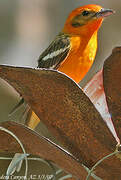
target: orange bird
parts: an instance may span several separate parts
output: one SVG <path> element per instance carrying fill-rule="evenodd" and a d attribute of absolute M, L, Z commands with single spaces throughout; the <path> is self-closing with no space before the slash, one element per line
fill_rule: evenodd
<path fill-rule="evenodd" d="M 113 13 L 113 11 L 109 9 L 105 9 L 98 5 L 87 5 L 80 7 L 72 11 L 66 21 L 64 27 L 59 35 L 57 35 L 55 39 L 50 45 L 40 56 L 38 62 L 38 67 L 41 68 L 47 68 L 56 69 L 64 73 L 70 77 L 78 83 L 80 82 L 89 70 L 92 65 L 95 58 L 96 53 L 97 49 L 97 33 L 102 23 L 103 19 Z"/>
<path fill-rule="evenodd" d="M 64 27 L 60 33 L 56 37 L 52 43 L 49 46 L 40 56 L 38 62 L 38 68 L 44 68 L 55 69 L 60 71 L 64 73 L 70 77 L 78 83 L 82 80 L 91 67 L 95 58 L 96 53 L 97 49 L 97 33 L 101 25 L 104 18 L 112 14 L 113 10 L 109 9 L 105 9 L 98 5 L 86 5 L 81 7 L 80 7 L 72 11 L 66 21 Z M 35 117 L 30 120 L 28 126 L 34 129 L 38 123 L 39 121 L 35 115 L 33 111 L 32 113 Z M 13 109 L 15 110 L 18 105 Z M 22 98 L 21 103 L 23 100 Z"/>

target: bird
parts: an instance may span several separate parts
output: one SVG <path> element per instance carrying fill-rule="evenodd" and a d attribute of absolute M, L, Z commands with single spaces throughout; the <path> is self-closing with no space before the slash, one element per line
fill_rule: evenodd
<path fill-rule="evenodd" d="M 84 77 L 87 73 L 91 67 L 94 61 L 96 55 L 97 49 L 97 34 L 100 27 L 105 17 L 106 17 L 114 13 L 115 12 L 111 9 L 107 9 L 103 8 L 99 5 L 93 4 L 88 4 L 90 5 L 85 5 L 77 8 L 70 13 L 61 31 L 55 38 L 45 51 L 39 56 L 38 63 L 38 68 L 54 69 L 64 73 L 65 74 L 71 78 L 77 83 L 79 83 Z M 31 127 L 33 129 L 36 127 L 39 122 L 38 118 L 35 118 L 37 121 L 34 122 L 33 117 L 27 126 Z M 24 100 L 22 98 L 18 105 L 14 108 L 14 111 L 18 108 L 20 104 L 22 104 Z M 35 117 L 36 114 L 33 111 L 32 113 Z"/>
<path fill-rule="evenodd" d="M 55 69 L 64 73 L 70 77 L 77 83 L 79 83 L 84 77 L 87 73 L 91 67 L 94 61 L 97 49 L 97 34 L 100 27 L 104 18 L 112 14 L 114 11 L 110 9 L 105 9 L 98 5 L 92 4 L 91 5 L 87 5 L 77 8 L 71 12 L 66 21 L 63 29 L 62 30 L 55 38 L 49 46 L 40 56 L 38 60 L 38 68 L 44 68 Z"/>

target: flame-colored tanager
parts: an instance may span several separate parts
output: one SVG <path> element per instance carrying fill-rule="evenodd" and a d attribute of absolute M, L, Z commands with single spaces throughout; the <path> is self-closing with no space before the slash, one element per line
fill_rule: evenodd
<path fill-rule="evenodd" d="M 92 65 L 94 61 L 97 49 L 97 34 L 98 30 L 100 27 L 104 18 L 112 14 L 114 12 L 110 9 L 105 9 L 98 5 L 86 5 L 76 9 L 71 12 L 66 21 L 64 27 L 61 32 L 60 32 L 49 46 L 40 56 L 38 62 L 38 68 L 44 68 L 55 69 L 64 73 L 70 77 L 78 83 L 80 82 L 89 70 Z M 36 125 L 36 121 L 35 124 L 33 119 L 32 125 L 28 125 L 33 129 Z M 31 122 L 28 123 L 31 124 Z"/>
<path fill-rule="evenodd" d="M 40 55 L 38 62 L 38 67 L 41 68 L 49 68 L 56 69 L 66 74 L 78 83 L 79 83 L 89 70 L 93 63 L 96 54 L 97 48 L 97 33 L 100 26 L 104 18 L 105 17 L 113 13 L 113 11 L 109 9 L 105 9 L 98 5 L 85 5 L 87 6 L 80 7 L 71 12 L 65 23 L 64 27 L 47 49 Z"/>

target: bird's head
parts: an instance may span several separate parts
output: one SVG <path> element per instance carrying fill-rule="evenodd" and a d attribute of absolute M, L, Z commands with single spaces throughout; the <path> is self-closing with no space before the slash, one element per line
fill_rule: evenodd
<path fill-rule="evenodd" d="M 65 24 L 64 27 L 63 32 L 68 33 L 66 34 L 81 35 L 85 35 L 87 36 L 92 34 L 99 29 L 100 26 L 104 18 L 114 13 L 114 11 L 110 9 L 105 9 L 98 5 L 94 5 L 95 4 L 91 5 L 86 5 L 82 7 L 80 7 L 72 11 L 67 19 Z"/>

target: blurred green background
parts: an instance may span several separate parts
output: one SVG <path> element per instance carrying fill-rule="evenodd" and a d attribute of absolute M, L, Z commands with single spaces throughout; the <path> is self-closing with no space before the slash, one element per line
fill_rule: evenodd
<path fill-rule="evenodd" d="M 121 45 L 121 0 L 81 0 L 83 1 L 77 0 L 0 0 L 0 64 L 5 64 L 9 65 L 22 66 L 37 67 L 37 60 L 41 52 L 44 50 L 63 27 L 65 20 L 70 12 L 75 8 L 87 4 L 98 4 L 106 8 L 110 8 L 116 11 L 116 13 L 104 21 L 98 35 L 99 42 L 99 46 L 98 51 L 95 62 L 93 66 L 89 72 L 86 77 L 82 82 L 83 86 L 93 75 L 96 72 L 101 68 L 103 63 L 106 58 L 111 52 L 113 47 Z M 8 115 L 9 113 L 19 100 L 19 95 L 6 83 L 0 79 L 0 121 L 4 121 L 11 120 L 22 122 L 23 120 L 21 119 L 24 106 L 17 112 L 13 116 L 9 117 Z M 47 132 L 45 127 L 41 124 L 37 130 L 43 134 L 50 137 Z M 3 166 L 2 163 L 0 170 Z M 8 164 L 4 167 L 7 168 Z"/>
<path fill-rule="evenodd" d="M 10 0 L 1 0 L 0 3 L 0 64 L 5 64 L 18 66 L 22 66 L 37 67 L 37 60 L 41 52 L 44 50 L 63 27 L 65 20 L 70 12 L 75 8 L 81 6 L 85 4 L 99 4 L 106 8 L 110 8 L 116 11 L 116 13 L 104 21 L 98 35 L 99 42 L 99 46 L 98 51 L 95 62 L 93 66 L 90 71 L 82 82 L 83 85 L 92 77 L 95 72 L 102 67 L 103 62 L 106 58 L 111 52 L 113 47 L 121 45 L 121 1 L 119 0 L 85 0 L 79 1 L 81 0 Z M 19 95 L 10 87 L 4 82 L 0 79 L 0 121 L 21 119 L 21 115 L 22 109 L 14 115 L 12 117 L 8 117 L 8 114 L 17 102 L 19 99 Z"/>

